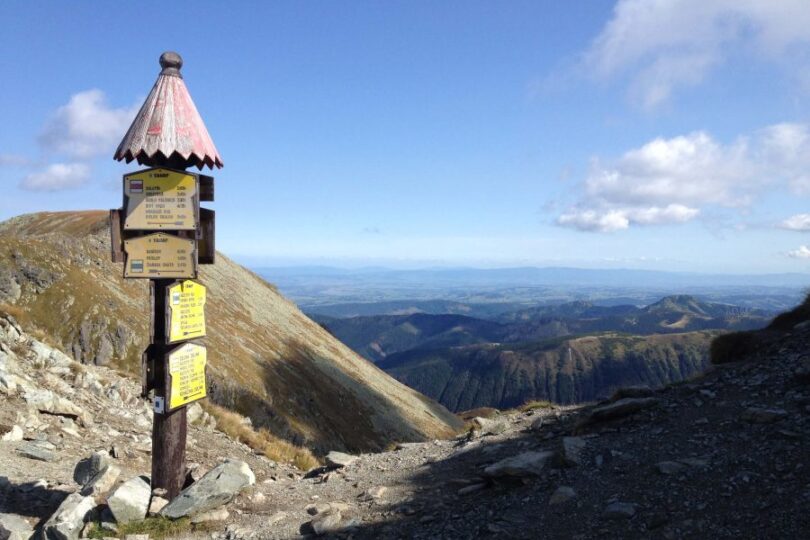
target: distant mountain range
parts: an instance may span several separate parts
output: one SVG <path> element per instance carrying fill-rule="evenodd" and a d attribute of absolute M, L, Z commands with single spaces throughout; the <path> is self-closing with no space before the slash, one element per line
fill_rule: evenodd
<path fill-rule="evenodd" d="M 332 334 L 399 380 L 456 411 L 483 406 L 502 408 L 514 406 L 528 399 L 548 399 L 564 403 L 591 400 L 618 387 L 633 384 L 660 385 L 682 379 L 702 370 L 707 364 L 711 340 L 721 332 L 761 328 L 769 323 L 772 312 L 703 301 L 688 295 L 667 296 L 643 308 L 631 305 L 601 306 L 583 301 L 524 309 L 500 314 L 489 320 L 453 314 L 436 315 L 423 313 L 344 318 L 314 316 Z"/>
<path fill-rule="evenodd" d="M 629 305 L 601 306 L 583 301 L 524 309 L 495 315 L 489 320 L 453 314 L 436 315 L 423 313 L 342 318 L 312 315 L 314 319 L 324 325 L 331 333 L 358 353 L 377 363 L 393 354 L 415 349 L 450 347 L 486 343 L 511 343 L 535 341 L 558 337 L 606 332 L 618 332 L 642 335 L 661 333 L 678 333 L 700 330 L 746 330 L 765 326 L 773 314 L 767 311 L 702 301 L 686 294 L 666 297 L 645 307 Z"/>

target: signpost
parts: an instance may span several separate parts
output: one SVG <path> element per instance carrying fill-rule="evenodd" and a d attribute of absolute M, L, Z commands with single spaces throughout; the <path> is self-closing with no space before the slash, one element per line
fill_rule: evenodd
<path fill-rule="evenodd" d="M 203 285 L 190 280 L 176 282 L 176 283 L 167 288 L 166 306 L 168 311 L 165 317 L 168 325 L 166 332 L 168 343 L 176 343 L 180 341 L 204 337 L 206 333 L 204 308 L 206 299 L 206 289 Z"/>
<path fill-rule="evenodd" d="M 115 153 L 114 160 L 135 161 L 150 168 L 123 175 L 123 208 L 111 211 L 112 260 L 124 263 L 125 279 L 151 279 L 151 343 L 143 355 L 143 394 L 153 398 L 154 414 L 152 446 L 152 488 L 164 488 L 172 499 L 179 493 L 185 480 L 186 406 L 207 396 L 206 374 L 207 350 L 201 343 L 188 341 L 206 336 L 205 306 L 207 290 L 202 284 L 192 280 L 198 277 L 198 264 L 214 264 L 214 211 L 200 207 L 200 202 L 214 200 L 214 178 L 185 171 L 189 166 L 222 168 L 222 161 L 193 103 L 180 73 L 183 61 L 177 53 L 167 52 L 159 58 L 162 70 L 153 88 Z"/>

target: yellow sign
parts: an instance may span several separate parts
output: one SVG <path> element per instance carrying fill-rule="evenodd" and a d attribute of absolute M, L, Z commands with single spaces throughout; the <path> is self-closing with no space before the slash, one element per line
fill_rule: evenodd
<path fill-rule="evenodd" d="M 197 273 L 195 247 L 195 241 L 163 233 L 155 233 L 140 237 L 132 238 L 125 241 L 124 249 L 127 254 L 124 277 L 129 278 L 195 278 Z"/>
<path fill-rule="evenodd" d="M 204 308 L 206 300 L 206 288 L 201 284 L 188 280 L 176 283 L 168 288 L 166 304 L 168 311 L 166 319 L 169 325 L 168 334 L 170 343 L 200 337 L 204 337 L 206 333 Z"/>
<path fill-rule="evenodd" d="M 196 199 L 198 189 L 196 176 L 188 173 L 159 168 L 141 171 L 124 176 L 125 216 L 124 229 L 139 230 L 196 230 L 198 221 L 196 210 L 198 205 Z"/>
<path fill-rule="evenodd" d="M 205 369 L 207 358 L 207 352 L 204 346 L 193 343 L 187 343 L 173 350 L 168 357 L 168 365 L 170 378 L 169 393 L 169 411 L 206 397 L 206 388 Z"/>

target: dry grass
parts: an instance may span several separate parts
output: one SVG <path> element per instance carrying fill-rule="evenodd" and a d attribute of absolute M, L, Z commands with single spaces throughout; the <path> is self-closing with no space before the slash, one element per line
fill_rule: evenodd
<path fill-rule="evenodd" d="M 550 409 L 554 408 L 554 404 L 546 400 L 533 400 L 528 402 L 527 402 L 519 407 L 518 410 L 522 412 L 527 412 L 539 409 Z"/>
<path fill-rule="evenodd" d="M 148 535 L 150 539 L 158 540 L 172 538 L 178 538 L 178 535 L 187 534 L 194 532 L 198 533 L 212 530 L 211 526 L 204 523 L 195 525 L 192 525 L 189 518 L 182 518 L 178 520 L 171 520 L 167 518 L 159 517 L 152 517 L 139 521 L 131 522 L 123 524 L 118 524 L 118 533 L 114 536 L 123 538 L 132 535 Z M 97 526 L 92 529 L 89 535 L 90 539 L 99 539 L 111 537 L 112 532 Z"/>
<path fill-rule="evenodd" d="M 304 471 L 309 470 L 321 464 L 309 449 L 296 446 L 275 436 L 265 428 L 255 430 L 244 422 L 244 417 L 207 400 L 203 405 L 204 409 L 216 419 L 218 429 L 230 437 L 243 443 L 271 459 L 278 462 L 289 463 Z"/>

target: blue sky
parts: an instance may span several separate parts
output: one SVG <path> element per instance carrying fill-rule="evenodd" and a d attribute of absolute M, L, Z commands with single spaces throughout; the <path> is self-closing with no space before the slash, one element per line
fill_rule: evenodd
<path fill-rule="evenodd" d="M 120 176 L 136 168 L 110 159 L 132 116 L 156 80 L 160 52 L 174 49 L 184 57 L 184 79 L 226 164 L 217 172 L 217 246 L 227 254 L 250 264 L 322 264 L 414 267 L 430 265 L 627 267 L 715 272 L 806 272 L 810 267 L 810 13 L 805 0 L 662 0 L 594 2 L 137 2 L 0 2 L 0 120 L 0 219 L 31 211 L 119 207 Z"/>

